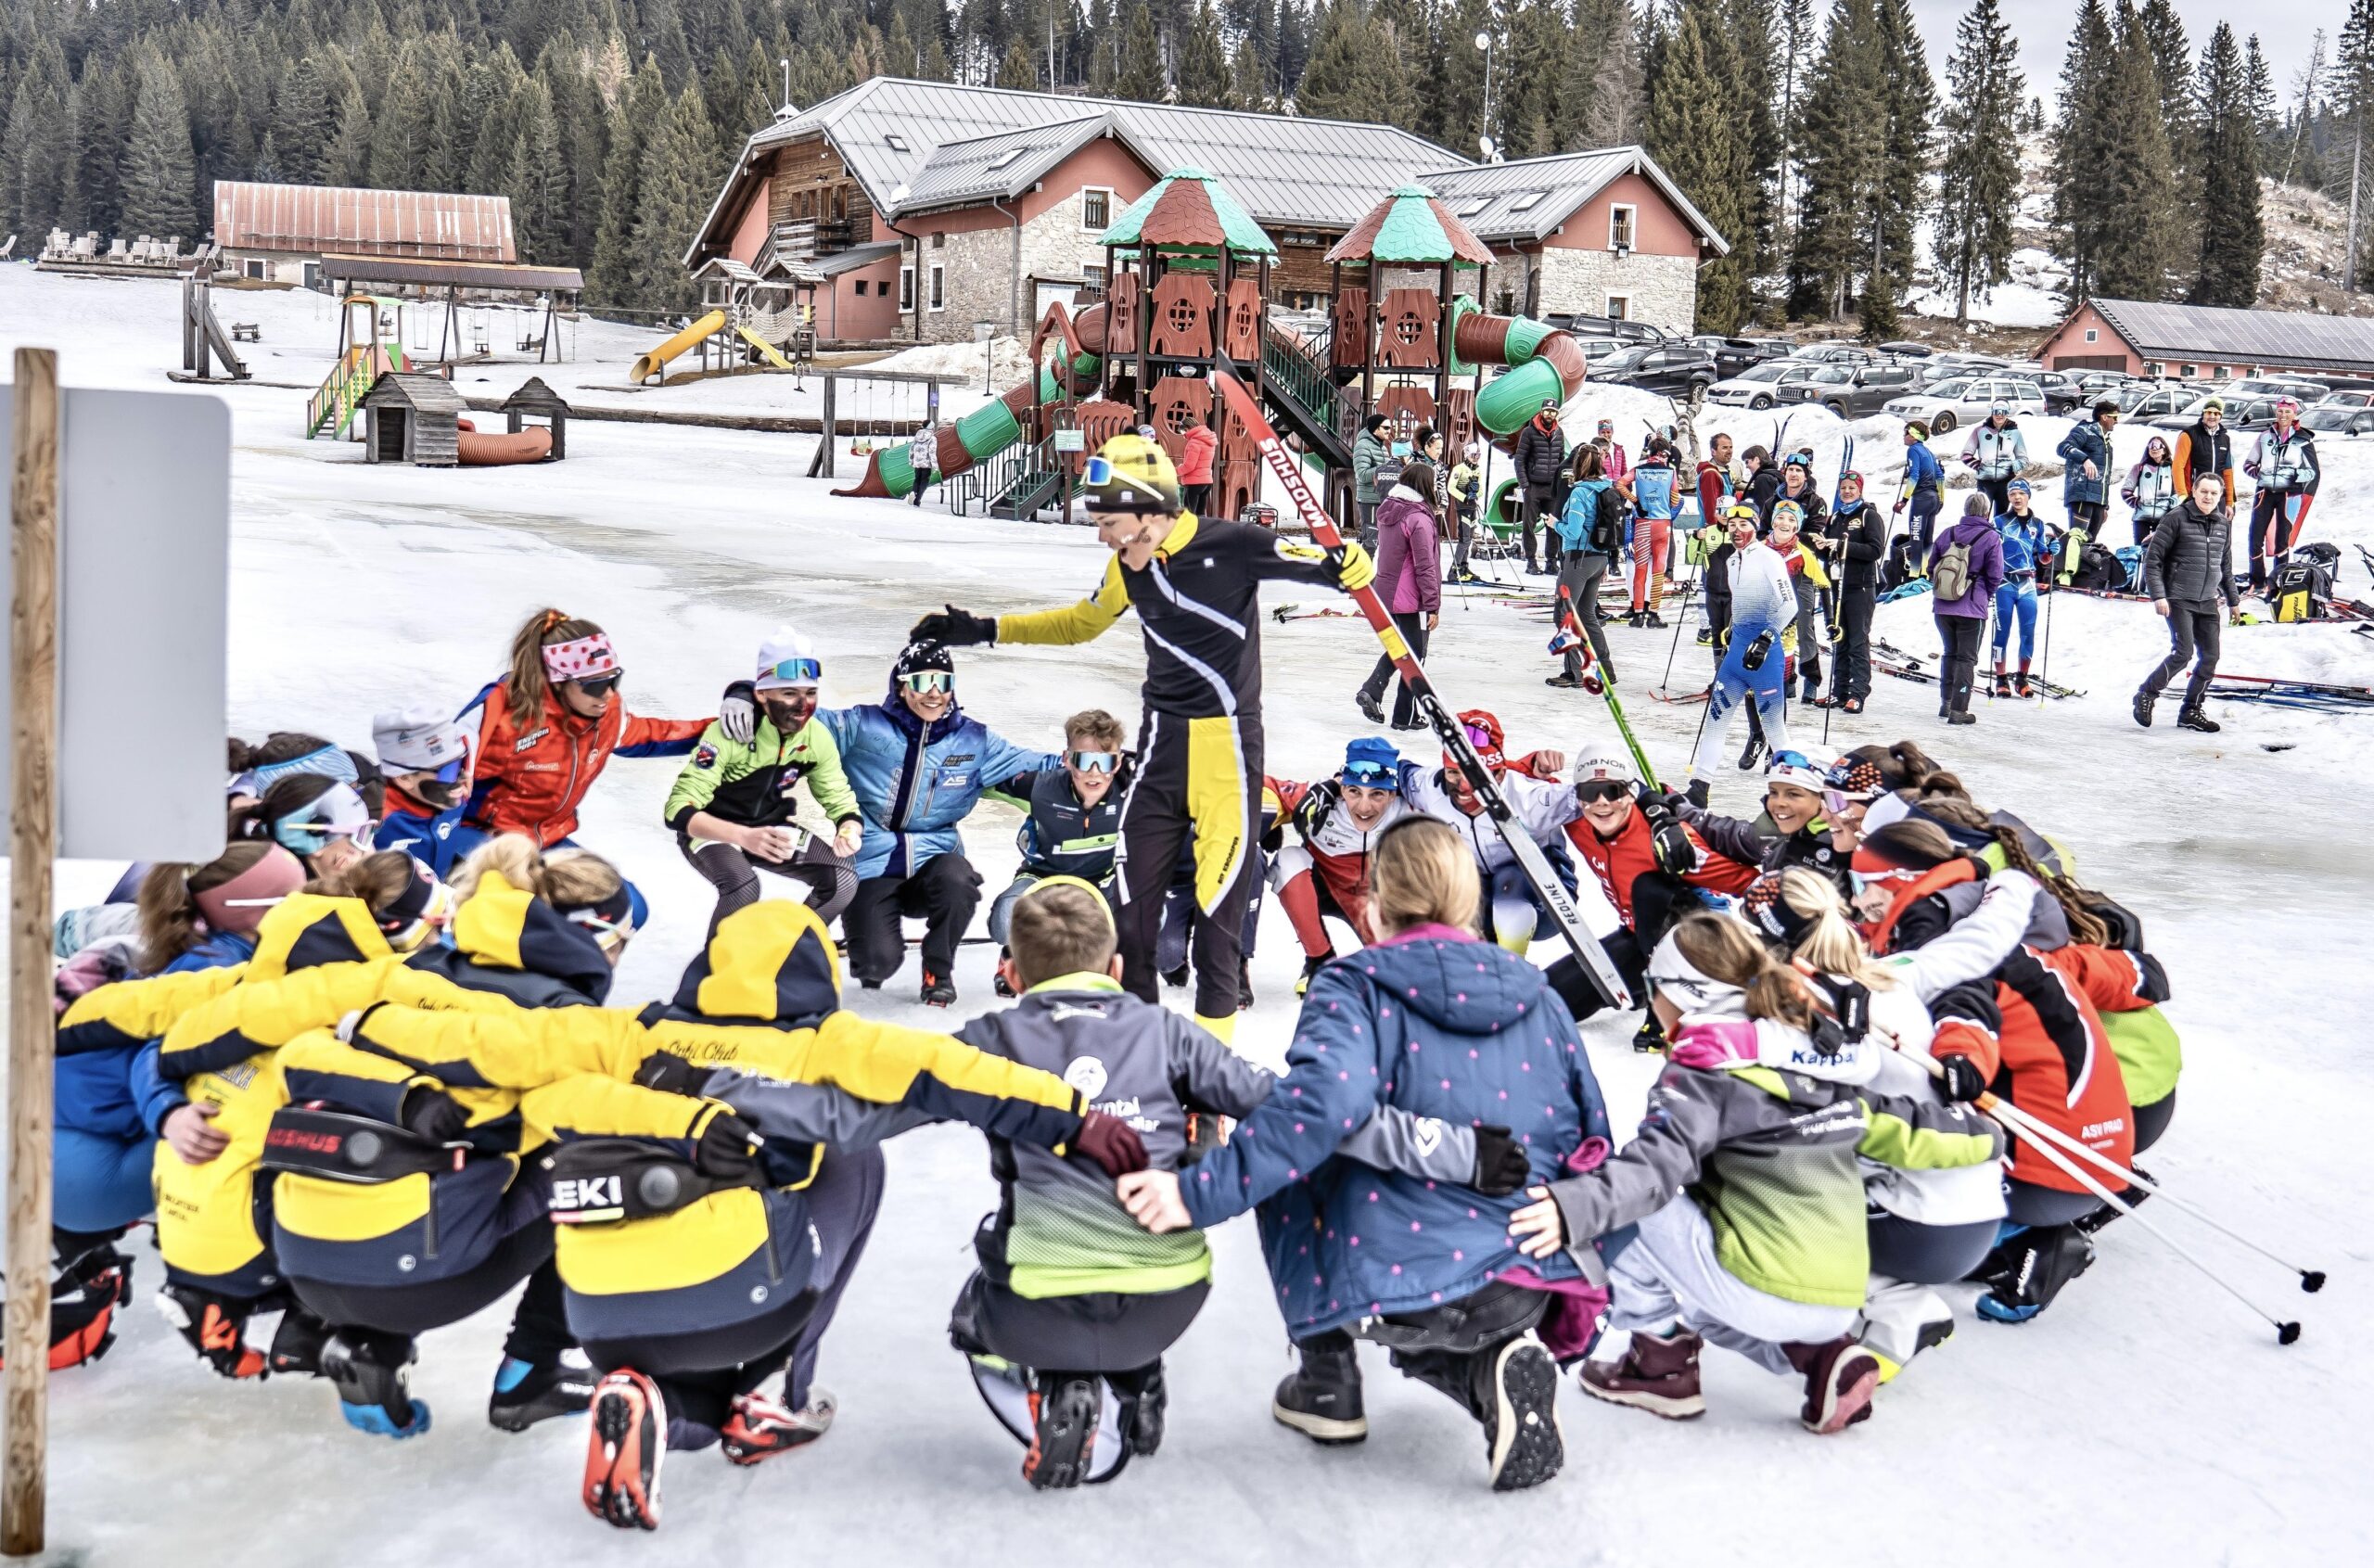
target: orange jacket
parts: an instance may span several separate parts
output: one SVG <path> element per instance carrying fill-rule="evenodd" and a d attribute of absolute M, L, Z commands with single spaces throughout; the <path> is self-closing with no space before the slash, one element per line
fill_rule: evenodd
<path fill-rule="evenodd" d="M 505 687 L 499 681 L 483 689 L 459 717 L 463 724 L 477 723 L 476 780 L 463 821 L 485 833 L 523 832 L 547 848 L 568 837 L 577 828 L 577 809 L 611 755 L 668 756 L 688 754 L 712 720 L 653 720 L 628 714 L 622 697 L 614 696 L 600 719 L 588 720 L 568 712 L 549 693 L 535 723 L 524 727 L 510 709 Z"/>

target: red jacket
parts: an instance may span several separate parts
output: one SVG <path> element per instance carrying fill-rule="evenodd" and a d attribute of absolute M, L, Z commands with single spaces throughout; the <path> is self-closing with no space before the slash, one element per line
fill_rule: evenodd
<path fill-rule="evenodd" d="M 1632 898 L 1635 885 L 1641 876 L 1659 872 L 1654 857 L 1653 831 L 1637 803 L 1614 840 L 1602 839 L 1588 822 L 1579 818 L 1566 824 L 1565 831 L 1581 860 L 1593 873 L 1626 930 L 1636 930 Z M 1678 878 L 1684 884 L 1729 895 L 1742 894 L 1759 874 L 1756 867 L 1739 863 L 1710 849 L 1695 830 L 1684 824 L 1684 830 L 1698 853 L 1697 866 Z"/>
<path fill-rule="evenodd" d="M 577 809 L 612 755 L 678 756 L 689 753 L 711 720 L 654 720 L 629 715 L 622 698 L 615 696 L 599 720 L 587 720 L 568 712 L 549 692 L 536 723 L 523 728 L 509 708 L 505 686 L 500 682 L 488 685 L 459 716 L 463 723 L 478 722 L 475 784 L 463 821 L 485 833 L 525 833 L 547 848 L 568 837 L 578 827 Z"/>
<path fill-rule="evenodd" d="M 1187 431 L 1183 438 L 1183 451 L 1178 467 L 1178 478 L 1181 485 L 1206 484 L 1212 481 L 1214 462 L 1218 440 L 1216 433 L 1207 426 L 1199 426 Z"/>

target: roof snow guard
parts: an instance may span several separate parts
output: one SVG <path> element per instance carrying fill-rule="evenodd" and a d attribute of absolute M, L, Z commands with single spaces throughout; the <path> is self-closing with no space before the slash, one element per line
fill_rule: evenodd
<path fill-rule="evenodd" d="M 1430 191 L 1415 185 L 1398 187 L 1327 253 L 1327 261 L 1423 265 L 1461 264 L 1489 265 L 1493 252 Z"/>
<path fill-rule="evenodd" d="M 1236 255 L 1276 256 L 1276 244 L 1210 173 L 1195 168 L 1174 169 L 1128 208 L 1103 235 L 1099 243 L 1110 247 L 1142 247 L 1152 250 L 1216 253 L 1224 249 Z"/>

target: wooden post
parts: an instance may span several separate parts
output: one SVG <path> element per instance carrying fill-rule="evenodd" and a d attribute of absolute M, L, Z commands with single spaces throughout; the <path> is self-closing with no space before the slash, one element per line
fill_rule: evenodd
<path fill-rule="evenodd" d="M 835 477 L 835 448 L 837 439 L 836 377 L 828 371 L 823 377 L 822 408 L 820 423 L 823 444 L 820 453 L 822 477 Z"/>
<path fill-rule="evenodd" d="M 55 351 L 19 347 L 14 356 L 13 602 L 11 608 L 12 753 L 7 1212 L 5 1354 L 5 1477 L 0 1477 L 0 1552 L 19 1557 L 42 1551 L 45 1534 L 45 1458 L 52 1194 L 53 1018 L 51 1001 L 51 877 L 57 826 L 54 784 L 58 720 L 57 661 L 60 400 Z"/>

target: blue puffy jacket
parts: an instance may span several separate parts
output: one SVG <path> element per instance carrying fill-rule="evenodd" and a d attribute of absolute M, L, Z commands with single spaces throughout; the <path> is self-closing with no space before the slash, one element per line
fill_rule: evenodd
<path fill-rule="evenodd" d="M 375 849 L 402 849 L 429 868 L 440 880 L 451 878 L 453 866 L 468 849 L 485 841 L 485 834 L 461 826 L 467 800 L 460 800 L 434 815 L 416 812 L 397 805 L 391 786 L 389 805 L 374 835 Z"/>
<path fill-rule="evenodd" d="M 882 703 L 870 707 L 819 710 L 815 718 L 828 728 L 839 750 L 843 771 L 859 801 L 864 834 L 854 869 L 862 879 L 911 875 L 929 860 L 964 848 L 957 827 L 987 790 L 1020 774 L 1061 766 L 1061 755 L 1022 750 L 956 708 L 926 728 L 894 690 Z"/>
<path fill-rule="evenodd" d="M 56 1059 L 54 1071 L 55 1125 L 58 1128 L 127 1141 L 158 1136 L 164 1117 L 186 1100 L 179 1082 L 163 1078 L 158 1071 L 159 1041 L 151 1040 L 142 1044 L 62 1055 Z M 256 950 L 253 937 L 225 932 L 211 934 L 160 972 L 180 973 L 245 963 Z"/>
<path fill-rule="evenodd" d="M 1547 1281 L 1574 1279 L 1578 1271 L 1564 1252 L 1535 1264 L 1522 1259 L 1507 1235 L 1508 1217 L 1528 1201 L 1521 1192 L 1500 1199 L 1330 1158 L 1339 1141 L 1383 1103 L 1455 1124 L 1507 1126 L 1527 1147 L 1531 1183 L 1552 1179 L 1587 1138 L 1608 1139 L 1606 1110 L 1574 1022 L 1538 967 L 1495 946 L 1433 925 L 1327 963 L 1312 980 L 1281 1084 L 1224 1144 L 1182 1174 L 1182 1197 L 1196 1227 L 1207 1228 L 1256 1205 L 1282 1315 L 1297 1339 L 1372 1314 L 1414 1310 L 1470 1295 L 1502 1271 L 1524 1265 Z"/>
<path fill-rule="evenodd" d="M 2091 419 L 2074 422 L 2056 450 L 2066 465 L 2062 498 L 2065 505 L 2103 504 L 2109 492 L 2111 459 L 2108 444 L 2100 425 Z M 2083 466 L 2088 459 L 2096 465 L 2096 478 L 2087 478 Z"/>

